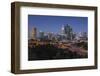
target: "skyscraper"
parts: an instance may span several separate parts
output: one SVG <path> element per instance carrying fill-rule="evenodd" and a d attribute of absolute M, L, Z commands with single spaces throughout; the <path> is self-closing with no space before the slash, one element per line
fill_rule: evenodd
<path fill-rule="evenodd" d="M 50 32 L 48 32 L 48 39 L 51 40 L 52 40 L 53 36 L 54 35 Z"/>
<path fill-rule="evenodd" d="M 32 30 L 32 34 L 31 32 L 32 38 L 32 39 L 36 39 L 37 37 L 37 28 L 33 27 Z"/>
<path fill-rule="evenodd" d="M 66 24 L 66 26 L 65 24 L 63 28 L 62 26 L 62 33 L 65 35 L 67 40 L 72 40 L 73 36 L 73 30 L 69 24 Z"/>
<path fill-rule="evenodd" d="M 44 32 L 43 31 L 39 31 L 39 38 L 42 39 L 44 38 Z"/>

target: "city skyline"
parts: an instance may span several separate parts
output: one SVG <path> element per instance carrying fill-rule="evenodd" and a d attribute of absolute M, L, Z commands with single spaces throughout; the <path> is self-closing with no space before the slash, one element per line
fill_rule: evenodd
<path fill-rule="evenodd" d="M 28 28 L 29 32 L 32 31 L 32 28 L 35 27 L 40 31 L 46 32 L 50 32 L 59 33 L 61 32 L 61 29 L 64 25 L 69 24 L 73 29 L 73 31 L 77 33 L 78 32 L 87 32 L 88 30 L 87 31 L 88 22 L 88 18 L 86 17 L 77 17 L 63 16 L 51 16 L 37 15 L 29 15 L 28 18 Z"/>
<path fill-rule="evenodd" d="M 28 59 L 29 61 L 36 60 L 45 60 L 62 59 L 67 59 L 84 58 L 88 58 L 88 37 L 87 32 L 88 18 L 86 17 L 71 17 L 65 16 L 67 17 L 61 16 L 49 16 L 33 15 L 29 15 L 28 18 Z"/>

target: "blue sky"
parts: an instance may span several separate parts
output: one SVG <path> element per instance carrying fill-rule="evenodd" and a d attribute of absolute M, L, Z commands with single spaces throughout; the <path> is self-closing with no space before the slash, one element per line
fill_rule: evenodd
<path fill-rule="evenodd" d="M 37 15 L 28 15 L 28 30 L 31 31 L 32 27 L 36 27 L 38 31 L 50 32 L 59 33 L 61 32 L 62 25 L 68 24 L 72 27 L 74 32 L 78 33 L 79 32 L 87 32 L 88 30 L 88 18 L 86 17 L 75 17 L 71 16 L 73 17 L 69 16 L 51 16 Z"/>

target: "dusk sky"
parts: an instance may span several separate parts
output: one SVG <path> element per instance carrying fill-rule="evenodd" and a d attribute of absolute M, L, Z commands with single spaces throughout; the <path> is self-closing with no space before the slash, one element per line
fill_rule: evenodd
<path fill-rule="evenodd" d="M 27 30 L 31 31 L 32 27 L 36 27 L 38 31 L 50 32 L 59 33 L 61 32 L 61 29 L 63 25 L 68 24 L 72 27 L 74 32 L 78 33 L 79 32 L 87 32 L 88 30 L 88 18 L 86 17 L 75 17 L 71 16 L 73 17 L 69 16 L 51 16 L 37 15 L 28 15 L 28 27 L 29 29 Z"/>

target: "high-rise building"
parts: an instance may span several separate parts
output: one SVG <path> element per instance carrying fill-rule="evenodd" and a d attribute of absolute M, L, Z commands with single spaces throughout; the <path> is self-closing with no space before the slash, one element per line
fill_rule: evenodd
<path fill-rule="evenodd" d="M 76 37 L 77 40 L 87 40 L 88 39 L 87 35 L 88 37 L 87 32 L 79 32 Z"/>
<path fill-rule="evenodd" d="M 82 39 L 80 40 L 87 40 L 87 33 L 85 32 L 81 32 L 80 38 Z"/>
<path fill-rule="evenodd" d="M 66 37 L 67 40 L 72 40 L 73 36 L 73 30 L 69 24 L 67 24 L 62 27 L 62 32 Z"/>
<path fill-rule="evenodd" d="M 39 38 L 42 39 L 44 38 L 44 32 L 43 31 L 39 31 Z"/>
<path fill-rule="evenodd" d="M 51 40 L 53 39 L 53 36 L 55 36 L 52 32 L 48 32 L 48 39 Z"/>
<path fill-rule="evenodd" d="M 61 32 L 62 35 L 65 34 L 64 27 L 64 25 L 62 25 Z"/>
<path fill-rule="evenodd" d="M 33 27 L 32 30 L 32 34 L 31 32 L 32 38 L 32 39 L 36 39 L 37 37 L 37 28 Z"/>

